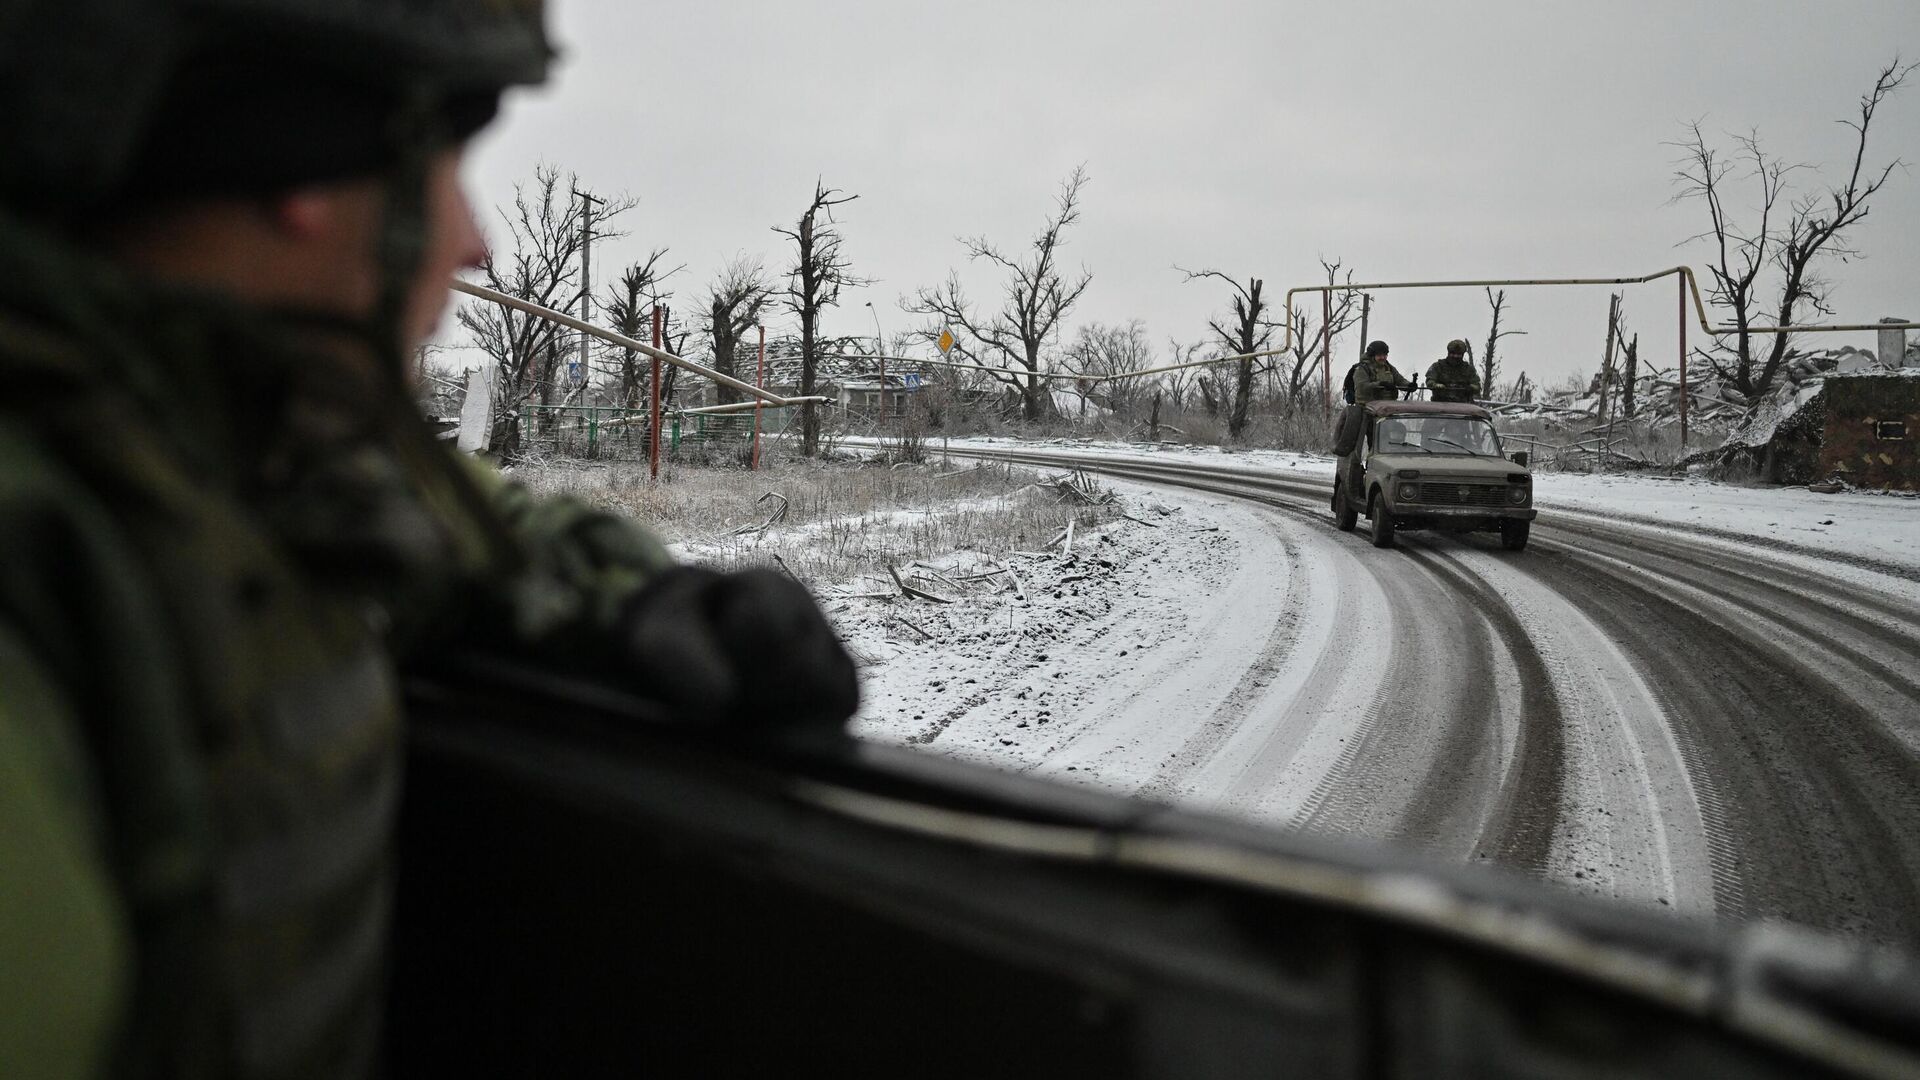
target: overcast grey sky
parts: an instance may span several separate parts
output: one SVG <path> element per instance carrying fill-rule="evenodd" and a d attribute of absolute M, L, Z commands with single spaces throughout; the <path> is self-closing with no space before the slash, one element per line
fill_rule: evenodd
<path fill-rule="evenodd" d="M 870 299 L 889 335 L 911 323 L 897 301 L 962 263 L 956 236 L 980 234 L 1014 247 L 1038 229 L 1064 176 L 1084 162 L 1092 179 L 1068 253 L 1095 277 L 1071 324 L 1143 318 L 1155 339 L 1198 340 L 1225 300 L 1220 285 L 1184 284 L 1173 263 L 1264 277 L 1273 290 L 1314 280 L 1319 256 L 1342 259 L 1363 279 L 1638 275 L 1685 261 L 1704 268 L 1705 248 L 1675 245 L 1706 225 L 1698 204 L 1668 205 L 1683 122 L 1700 117 L 1713 134 L 1757 128 L 1770 151 L 1823 166 L 1802 183 L 1839 178 L 1852 135 L 1833 121 L 1852 115 L 1879 66 L 1898 53 L 1920 59 L 1918 0 L 1768 0 L 1274 3 L 998 0 L 946 4 L 872 0 L 659 4 L 614 0 L 552 0 L 563 59 L 549 88 L 517 96 L 478 148 L 470 172 L 480 203 L 500 203 L 543 160 L 577 172 L 594 190 L 638 196 L 625 238 L 595 248 L 596 279 L 659 244 L 689 267 L 675 282 L 686 309 L 725 258 L 745 251 L 782 270 L 789 256 L 770 227 L 799 216 L 816 177 L 862 197 L 841 212 L 848 254 L 875 285 L 846 293 L 828 332 L 871 334 Z M 1920 78 L 1881 110 L 1870 160 L 1907 159 L 1853 240 L 1866 258 L 1833 267 L 1838 314 L 1849 322 L 1920 313 Z M 1503 370 L 1549 381 L 1598 367 L 1609 290 L 1512 290 L 1508 325 L 1530 333 L 1503 341 Z M 1402 366 L 1425 366 L 1452 336 L 1485 337 L 1485 297 L 1466 291 L 1377 296 L 1372 335 L 1389 339 Z M 1625 310 L 1646 354 L 1670 361 L 1676 346 L 1671 282 L 1629 289 Z M 985 267 L 960 268 L 974 298 L 993 301 L 996 279 Z"/>

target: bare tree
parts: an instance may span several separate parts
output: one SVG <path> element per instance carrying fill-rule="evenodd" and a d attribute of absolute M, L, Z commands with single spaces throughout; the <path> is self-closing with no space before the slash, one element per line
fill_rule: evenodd
<path fill-rule="evenodd" d="M 1115 412 L 1130 415 L 1144 388 L 1137 378 L 1098 383 L 1093 380 L 1152 367 L 1153 348 L 1143 320 L 1134 319 L 1122 324 L 1089 323 L 1080 327 L 1065 355 L 1074 372 L 1092 377 L 1075 383 L 1083 418 L 1096 386 L 1101 387 L 1106 406 Z"/>
<path fill-rule="evenodd" d="M 1707 206 L 1710 228 L 1686 241 L 1711 240 L 1716 251 L 1709 267 L 1709 300 L 1729 312 L 1736 330 L 1732 346 L 1720 346 L 1705 355 L 1714 372 L 1748 398 L 1765 393 L 1774 385 L 1788 350 L 1787 335 L 1776 334 L 1764 357 L 1756 355 L 1749 327 L 1759 323 L 1763 290 L 1777 298 L 1768 305 L 1776 327 L 1795 326 L 1803 308 L 1828 315 L 1831 284 L 1818 273 L 1818 261 L 1826 257 L 1852 258 L 1861 254 L 1847 244 L 1846 232 L 1869 214 L 1869 201 L 1903 163 L 1898 157 L 1875 171 L 1865 164 L 1871 125 L 1878 108 L 1920 65 L 1904 65 L 1897 57 L 1881 69 L 1872 88 L 1861 98 L 1857 118 L 1840 121 L 1854 133 L 1854 151 L 1845 183 L 1798 196 L 1792 191 L 1795 174 L 1811 166 L 1787 163 L 1763 149 L 1757 132 L 1734 138 L 1735 150 L 1730 158 L 1708 144 L 1698 121 L 1689 125 L 1675 176 L 1676 200 L 1697 199 Z M 1754 224 L 1744 224 L 1728 209 L 1729 180 L 1738 169 L 1755 187 Z"/>
<path fill-rule="evenodd" d="M 1887 96 L 1899 88 L 1920 64 L 1903 65 L 1897 57 L 1879 71 L 1874 86 L 1860 98 L 1858 117 L 1840 122 L 1855 133 L 1854 153 L 1844 186 L 1829 186 L 1824 192 L 1804 194 L 1793 201 L 1788 223 L 1773 260 L 1783 278 L 1775 310 L 1775 325 L 1792 325 L 1801 302 L 1822 315 L 1831 315 L 1831 283 L 1819 274 L 1816 261 L 1824 257 L 1857 258 L 1863 254 L 1846 242 L 1846 231 L 1869 215 L 1869 201 L 1904 162 L 1897 157 L 1883 166 L 1876 175 L 1865 165 L 1869 128 L 1878 109 Z M 1787 335 L 1775 335 L 1758 383 L 1759 390 L 1772 385 L 1787 354 Z"/>
<path fill-rule="evenodd" d="M 1508 336 L 1522 336 L 1528 332 L 1522 330 L 1502 329 L 1501 324 L 1506 304 L 1505 289 L 1500 290 L 1497 294 L 1489 287 L 1486 291 L 1491 313 L 1491 323 L 1482 360 L 1482 393 L 1491 398 L 1494 394 L 1495 380 L 1499 371 L 1497 351 L 1500 340 Z"/>
<path fill-rule="evenodd" d="M 1245 355 L 1265 350 L 1276 324 L 1268 318 L 1268 304 L 1263 296 L 1264 282 L 1257 278 L 1250 278 L 1245 284 L 1219 270 L 1188 271 L 1176 266 L 1188 282 L 1206 279 L 1216 279 L 1231 287 L 1232 320 L 1224 323 L 1217 319 L 1209 320 L 1209 326 L 1226 355 Z M 1240 439 L 1248 426 L 1256 361 L 1244 359 L 1237 362 L 1228 423 L 1229 438 Z"/>
<path fill-rule="evenodd" d="M 1511 392 L 1511 396 L 1516 403 L 1532 403 L 1534 398 L 1537 387 L 1530 379 L 1526 372 L 1522 371 L 1513 385 Z"/>
<path fill-rule="evenodd" d="M 1320 366 L 1322 347 L 1322 324 L 1314 319 L 1318 315 L 1324 320 L 1330 344 L 1359 322 L 1357 293 L 1343 290 L 1331 305 L 1331 319 L 1325 319 L 1326 304 L 1317 313 L 1306 306 L 1297 306 L 1292 311 L 1292 341 L 1278 371 L 1281 393 L 1288 411 L 1297 410 L 1310 387 L 1315 372 Z M 1322 259 L 1321 263 L 1328 287 L 1340 284 L 1341 262 Z M 1344 283 L 1351 285 L 1353 274 L 1347 270 Z"/>
<path fill-rule="evenodd" d="M 1154 377 L 1154 386 L 1164 389 L 1168 404 L 1177 409 L 1184 409 L 1193 393 L 1194 382 L 1197 377 L 1197 368 L 1184 368 L 1167 372 Z M 1198 359 L 1205 343 L 1184 344 L 1170 337 L 1166 344 L 1170 356 L 1160 367 L 1191 363 Z"/>
<path fill-rule="evenodd" d="M 1235 374 L 1217 365 L 1197 369 L 1193 387 L 1202 407 L 1210 419 L 1218 420 L 1222 414 L 1230 411 L 1236 380 Z"/>
<path fill-rule="evenodd" d="M 1620 342 L 1622 293 L 1610 294 L 1609 312 L 1602 363 L 1597 379 L 1598 399 L 1597 414 L 1603 423 L 1611 420 L 1610 404 L 1614 387 L 1619 379 L 1615 363 L 1616 345 Z"/>
<path fill-rule="evenodd" d="M 513 207 L 499 209 L 510 244 L 492 247 L 479 268 L 484 283 L 497 291 L 550 308 L 568 309 L 578 302 L 582 288 L 579 256 L 583 240 L 582 217 L 587 205 L 576 193 L 578 178 L 550 165 L 540 165 L 530 184 L 517 184 Z M 519 426 L 519 408 L 537 395 L 543 404 L 551 402 L 567 331 L 556 324 L 493 302 L 475 301 L 461 305 L 456 317 L 474 345 L 488 355 L 496 366 L 496 444 L 509 455 L 518 451 L 522 435 Z M 637 204 L 633 198 L 623 196 L 606 199 L 594 212 L 595 235 L 602 238 L 621 235 L 606 226 Z"/>
<path fill-rule="evenodd" d="M 645 260 L 626 267 L 601 303 L 614 330 L 630 338 L 643 339 L 651 336 L 652 310 L 663 307 L 673 294 L 662 287 L 665 280 L 685 269 L 684 265 L 661 269 L 668 250 L 661 248 L 651 252 Z M 639 350 L 609 345 L 606 350 L 618 380 L 618 402 L 623 408 L 641 407 L 651 364 Z"/>
<path fill-rule="evenodd" d="M 1686 155 L 1675 178 L 1681 189 L 1676 199 L 1697 198 L 1707 205 L 1710 229 L 1685 241 L 1712 240 L 1716 250 L 1709 268 L 1708 300 L 1729 310 L 1737 332 L 1730 356 L 1709 356 L 1709 362 L 1718 375 L 1747 394 L 1755 385 L 1750 326 L 1755 324 L 1759 278 L 1771 260 L 1771 246 L 1776 239 L 1773 218 L 1788 187 L 1790 173 L 1807 166 L 1786 164 L 1763 151 L 1756 132 L 1737 138 L 1738 156 L 1730 160 L 1708 144 L 1697 120 L 1689 126 L 1689 141 L 1680 144 Z M 1758 227 L 1748 231 L 1726 209 L 1728 178 L 1742 161 L 1752 169 L 1750 178 L 1758 184 Z"/>
<path fill-rule="evenodd" d="M 1636 415 L 1636 387 L 1638 376 L 1638 336 L 1636 332 L 1625 348 L 1624 370 L 1621 391 L 1621 416 L 1630 419 Z"/>
<path fill-rule="evenodd" d="M 868 280 L 851 275 L 851 265 L 843 252 L 843 239 L 832 216 L 834 208 L 859 198 L 825 186 L 819 179 L 809 204 L 793 228 L 775 227 L 774 231 L 794 242 L 795 255 L 784 297 L 785 306 L 801 321 L 801 396 L 813 396 L 819 363 L 818 326 L 823 311 L 838 304 L 841 287 L 868 285 Z M 802 454 L 811 457 L 817 453 L 821 425 L 815 403 L 802 405 Z"/>
<path fill-rule="evenodd" d="M 705 331 L 712 349 L 713 368 L 724 374 L 738 378 L 736 361 L 740 347 L 748 331 L 759 324 L 772 295 L 772 287 L 760 262 L 743 254 L 727 262 L 709 286 L 705 302 L 707 321 Z M 717 402 L 725 404 L 743 400 L 741 392 L 723 384 L 716 387 Z"/>
<path fill-rule="evenodd" d="M 1004 299 L 1000 309 L 989 318 L 979 318 L 954 273 L 940 287 L 919 289 L 914 298 L 901 304 L 907 311 L 933 316 L 971 340 L 961 342 L 962 356 L 978 360 L 984 355 L 1025 371 L 996 377 L 1020 392 L 1024 419 L 1037 422 L 1053 411 L 1050 389 L 1043 377 L 1042 349 L 1055 337 L 1061 322 L 1089 286 L 1092 274 L 1086 268 L 1068 277 L 1058 265 L 1066 231 L 1080 219 L 1080 194 L 1088 179 L 1084 166 L 1076 168 L 1063 184 L 1054 213 L 1024 255 L 1013 258 L 983 237 L 960 239 L 969 259 L 991 263 L 1005 272 Z"/>

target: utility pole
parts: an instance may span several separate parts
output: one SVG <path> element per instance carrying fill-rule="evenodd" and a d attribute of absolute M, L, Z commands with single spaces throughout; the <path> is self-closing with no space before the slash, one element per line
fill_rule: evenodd
<path fill-rule="evenodd" d="M 591 252 L 593 211 L 596 204 L 604 205 L 604 201 L 576 188 L 571 193 L 582 201 L 581 228 L 581 247 L 582 269 L 580 300 L 580 319 L 584 322 L 592 322 L 592 303 Z M 579 335 L 578 376 L 583 395 L 590 374 L 589 357 L 589 335 L 583 331 Z"/>
<path fill-rule="evenodd" d="M 1323 292 L 1323 314 L 1321 347 L 1323 363 L 1323 384 L 1325 388 L 1323 404 L 1323 417 L 1331 414 L 1331 369 L 1330 350 L 1331 288 Z M 1291 311 L 1287 315 L 1291 319 Z"/>
<path fill-rule="evenodd" d="M 650 479 L 657 482 L 658 478 L 660 457 L 661 391 L 661 362 L 657 354 L 650 354 L 651 370 L 651 398 L 649 428 Z M 651 324 L 653 345 L 656 350 L 662 347 L 665 310 L 657 304 L 653 307 Z"/>
<path fill-rule="evenodd" d="M 764 402 L 756 397 L 754 405 L 752 447 L 751 451 L 750 470 L 755 471 L 759 469 L 760 455 L 761 412 Z M 758 327 L 758 360 L 755 386 L 764 390 L 764 381 L 766 350 L 766 333 L 764 323 Z"/>
<path fill-rule="evenodd" d="M 1362 308 L 1360 330 L 1360 341 L 1359 345 L 1360 359 L 1364 360 L 1366 356 L 1366 351 L 1369 344 L 1370 294 L 1362 293 Z"/>
<path fill-rule="evenodd" d="M 885 349 L 884 339 L 876 309 L 869 300 L 865 303 L 875 321 L 876 331 L 876 344 L 875 353 L 878 363 L 879 395 L 879 422 L 884 425 L 886 400 Z"/>

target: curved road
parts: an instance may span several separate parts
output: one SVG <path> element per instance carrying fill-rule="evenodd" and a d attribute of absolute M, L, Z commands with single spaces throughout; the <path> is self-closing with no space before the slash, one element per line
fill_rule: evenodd
<path fill-rule="evenodd" d="M 1266 819 L 1311 832 L 1409 842 L 1460 860 L 1486 860 L 1599 893 L 1728 919 L 1777 918 L 1912 947 L 1920 943 L 1920 581 L 1897 565 L 1855 564 L 1593 514 L 1543 508 L 1527 553 L 1505 553 L 1492 538 L 1403 533 L 1397 550 L 1374 550 L 1362 535 L 1336 532 L 1326 507 L 1329 483 L 1250 469 L 1027 450 L 967 449 L 965 455 L 1100 472 L 1119 479 L 1188 488 L 1261 504 L 1288 561 L 1272 640 L 1254 649 L 1245 675 L 1210 716 L 1163 710 L 1150 737 L 1165 743 L 1167 761 L 1139 793 Z"/>

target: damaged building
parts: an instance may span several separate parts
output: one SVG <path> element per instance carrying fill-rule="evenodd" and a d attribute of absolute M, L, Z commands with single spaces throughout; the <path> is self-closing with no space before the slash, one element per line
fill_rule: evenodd
<path fill-rule="evenodd" d="M 1722 461 L 1747 460 L 1761 480 L 1785 484 L 1809 484 L 1836 480 L 1856 488 L 1901 491 L 1920 491 L 1920 366 L 1872 364 L 1802 383 L 1795 391 L 1764 403 L 1722 449 Z"/>

